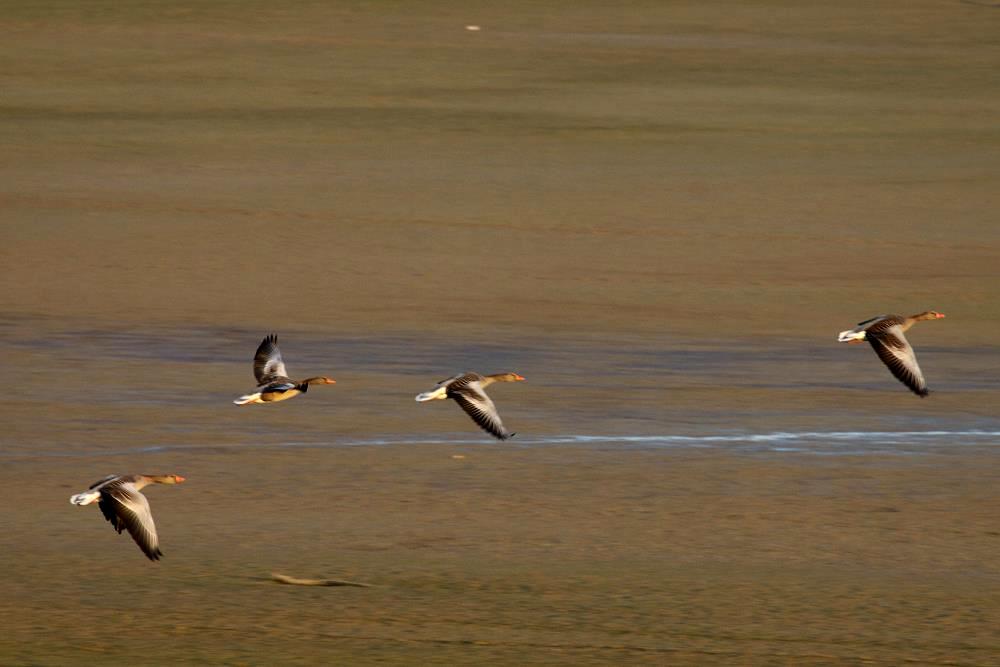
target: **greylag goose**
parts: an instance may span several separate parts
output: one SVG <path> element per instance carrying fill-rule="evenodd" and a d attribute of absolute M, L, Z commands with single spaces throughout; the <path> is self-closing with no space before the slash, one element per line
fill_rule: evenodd
<path fill-rule="evenodd" d="M 76 505 L 87 505 L 97 501 L 104 516 L 119 533 L 127 530 L 135 542 L 150 560 L 158 560 L 162 555 L 155 526 L 147 499 L 139 490 L 150 484 L 177 484 L 183 482 L 185 478 L 178 475 L 111 475 L 102 479 L 90 486 L 88 490 L 72 496 L 70 502 Z"/>
<path fill-rule="evenodd" d="M 257 349 L 254 359 L 254 374 L 258 383 L 257 392 L 241 396 L 232 402 L 237 405 L 283 401 L 305 393 L 311 384 L 335 384 L 335 380 L 324 376 L 312 377 L 299 381 L 292 380 L 288 376 L 277 342 L 277 337 L 273 334 L 264 338 Z"/>
<path fill-rule="evenodd" d="M 861 322 L 853 329 L 841 332 L 838 336 L 838 342 L 857 343 L 868 341 L 879 357 L 897 379 L 919 396 L 925 397 L 929 392 L 914 352 L 903 333 L 919 321 L 945 318 L 944 314 L 934 311 L 926 311 L 909 317 L 903 317 L 896 315 L 883 315 Z"/>
<path fill-rule="evenodd" d="M 516 435 L 505 428 L 494 404 L 484 391 L 487 386 L 496 382 L 512 382 L 525 380 L 525 378 L 513 372 L 483 376 L 474 372 L 467 372 L 439 382 L 434 390 L 417 395 L 415 400 L 420 402 L 438 399 L 452 399 L 484 430 L 500 440 L 506 440 Z"/>

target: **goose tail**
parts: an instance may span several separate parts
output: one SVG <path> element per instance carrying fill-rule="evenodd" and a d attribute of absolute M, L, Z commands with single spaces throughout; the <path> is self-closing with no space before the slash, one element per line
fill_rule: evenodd
<path fill-rule="evenodd" d="M 87 491 L 71 496 L 70 500 L 71 504 L 83 506 L 83 505 L 87 505 L 99 499 L 101 495 L 99 491 Z"/>
<path fill-rule="evenodd" d="M 849 343 L 856 342 L 861 342 L 866 340 L 866 331 L 847 330 L 839 333 L 837 341 Z"/>
<path fill-rule="evenodd" d="M 252 394 L 244 395 L 233 401 L 234 405 L 243 405 L 253 403 L 261 403 L 264 401 L 260 400 L 261 394 L 260 392 L 256 392 Z"/>
<path fill-rule="evenodd" d="M 447 387 L 440 387 L 435 390 L 418 394 L 415 398 L 416 401 L 421 402 L 437 399 L 444 399 L 447 395 Z"/>

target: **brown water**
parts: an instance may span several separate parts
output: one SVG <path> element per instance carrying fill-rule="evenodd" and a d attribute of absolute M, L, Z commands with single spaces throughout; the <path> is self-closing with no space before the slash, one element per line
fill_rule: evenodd
<path fill-rule="evenodd" d="M 0 664 L 222 664 L 996 664 L 998 500 L 995 479 L 1000 405 L 1000 266 L 997 11 L 974 3 L 914 2 L 875 9 L 868 3 L 630 3 L 627 10 L 602 3 L 170 3 L 52 3 L 7 3 L 0 43 L 0 228 L 3 232 L 0 346 L 8 383 L 1 410 L 0 479 L 8 499 L 0 513 Z M 70 507 L 66 498 L 109 472 L 179 472 L 187 483 L 148 491 L 167 557 L 153 565 L 88 508 Z M 895 381 L 867 347 L 838 345 L 835 333 L 876 314 L 930 309 L 948 314 L 909 333 L 932 393 L 920 400 Z M 451 403 L 417 404 L 412 396 L 461 369 L 520 372 L 529 381 L 490 390 L 515 440 L 493 443 Z M 276 332 L 293 375 L 329 374 L 339 381 L 281 405 L 236 408 L 230 400 L 252 388 L 250 358 L 262 336 Z M 283 587 L 267 581 L 269 572 L 366 580 L 371 589 Z"/>

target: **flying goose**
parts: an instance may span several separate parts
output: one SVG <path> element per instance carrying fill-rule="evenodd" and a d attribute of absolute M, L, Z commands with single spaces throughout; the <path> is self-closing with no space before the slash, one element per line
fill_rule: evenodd
<path fill-rule="evenodd" d="M 525 378 L 513 372 L 483 376 L 474 372 L 467 372 L 439 382 L 434 390 L 416 395 L 416 401 L 428 401 L 438 399 L 454 399 L 465 412 L 484 430 L 500 440 L 506 440 L 515 435 L 504 427 L 494 404 L 484 391 L 487 386 L 496 382 L 512 382 L 525 380 Z"/>
<path fill-rule="evenodd" d="M 853 329 L 841 332 L 838 336 L 838 342 L 857 343 L 868 341 L 879 357 L 897 379 L 919 396 L 925 397 L 929 392 L 913 350 L 903 333 L 919 321 L 945 318 L 944 314 L 934 311 L 926 311 L 906 318 L 896 315 L 883 315 L 861 322 Z"/>
<path fill-rule="evenodd" d="M 299 381 L 289 379 L 277 342 L 277 336 L 272 334 L 264 338 L 257 349 L 254 359 L 254 374 L 258 383 L 257 392 L 241 396 L 232 402 L 237 405 L 283 401 L 304 393 L 308 390 L 310 384 L 335 384 L 335 380 L 324 376 L 312 377 Z"/>
<path fill-rule="evenodd" d="M 119 533 L 127 530 L 135 542 L 150 560 L 158 560 L 162 555 L 155 526 L 147 499 L 139 490 L 150 484 L 177 484 L 183 482 L 185 478 L 179 475 L 138 475 L 109 475 L 90 486 L 88 490 L 72 496 L 70 502 L 76 505 L 87 505 L 97 501 L 104 516 Z"/>

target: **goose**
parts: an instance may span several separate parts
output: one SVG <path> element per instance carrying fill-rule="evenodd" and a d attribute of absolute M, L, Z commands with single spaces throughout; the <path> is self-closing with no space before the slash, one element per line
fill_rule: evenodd
<path fill-rule="evenodd" d="M 474 372 L 467 372 L 438 382 L 435 389 L 417 395 L 415 400 L 421 402 L 439 399 L 452 399 L 484 430 L 500 440 L 506 440 L 516 435 L 505 428 L 494 404 L 484 391 L 487 386 L 496 382 L 512 382 L 526 380 L 522 376 L 512 372 L 484 376 Z"/>
<path fill-rule="evenodd" d="M 240 397 L 232 402 L 237 405 L 255 404 L 283 401 L 307 392 L 310 384 L 335 384 L 335 380 L 325 376 L 311 377 L 297 382 L 289 378 L 278 346 L 276 335 L 272 334 L 265 337 L 258 347 L 254 359 L 254 374 L 258 384 L 257 391 Z"/>
<path fill-rule="evenodd" d="M 917 322 L 944 318 L 945 314 L 934 311 L 927 311 L 907 317 L 896 315 L 881 315 L 859 323 L 856 328 L 838 333 L 838 342 L 854 343 L 869 342 L 879 357 L 897 379 L 919 396 L 926 397 L 929 392 L 914 352 L 903 333 Z"/>
<path fill-rule="evenodd" d="M 88 490 L 70 497 L 71 504 L 83 506 L 97 501 L 104 516 L 120 535 L 123 530 L 127 530 L 135 542 L 150 560 L 156 561 L 163 555 L 159 547 L 159 542 L 155 526 L 147 499 L 139 490 L 150 484 L 179 484 L 186 479 L 179 475 L 110 475 L 91 485 Z"/>

